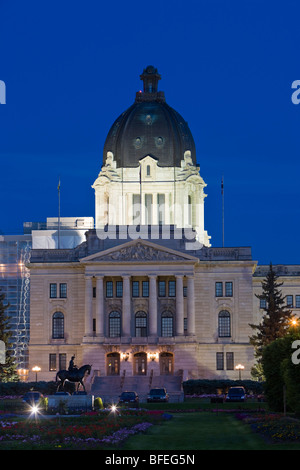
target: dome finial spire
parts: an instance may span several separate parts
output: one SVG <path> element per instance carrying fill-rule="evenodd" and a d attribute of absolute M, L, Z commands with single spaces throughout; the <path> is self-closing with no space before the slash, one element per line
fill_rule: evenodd
<path fill-rule="evenodd" d="M 144 70 L 142 75 L 140 75 L 141 80 L 143 80 L 144 86 L 144 93 L 157 93 L 158 89 L 158 82 L 161 78 L 161 77 L 157 70 L 158 69 L 151 65 L 149 65 Z"/>

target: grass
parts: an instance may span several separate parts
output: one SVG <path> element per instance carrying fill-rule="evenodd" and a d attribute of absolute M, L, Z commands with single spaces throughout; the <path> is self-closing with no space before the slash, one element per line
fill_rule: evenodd
<path fill-rule="evenodd" d="M 272 444 L 268 443 L 258 434 L 253 432 L 250 426 L 239 421 L 235 418 L 233 413 L 214 413 L 203 411 L 205 412 L 185 413 L 174 414 L 172 419 L 158 426 L 154 426 L 148 430 L 147 435 L 137 435 L 129 438 L 121 449 L 128 450 L 234 450 L 300 450 L 300 443 Z"/>

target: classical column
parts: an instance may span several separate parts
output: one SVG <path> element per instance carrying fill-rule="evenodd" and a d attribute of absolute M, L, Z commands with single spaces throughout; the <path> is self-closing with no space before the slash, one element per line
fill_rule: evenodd
<path fill-rule="evenodd" d="M 123 281 L 123 293 L 122 306 L 123 306 L 122 310 L 123 321 L 122 336 L 127 336 L 127 337 L 131 336 L 130 333 L 131 319 L 131 315 L 130 282 L 130 276 L 128 275 L 124 275 L 123 277 L 122 275 Z"/>
<path fill-rule="evenodd" d="M 104 306 L 103 285 L 103 276 L 97 276 L 96 279 L 97 279 L 96 284 L 96 334 L 99 336 L 104 336 Z"/>
<path fill-rule="evenodd" d="M 195 306 L 194 285 L 194 276 L 188 276 L 187 291 L 187 334 L 190 335 L 195 335 Z"/>
<path fill-rule="evenodd" d="M 176 275 L 176 336 L 183 335 L 184 333 L 184 306 L 183 287 L 183 276 L 181 275 Z"/>
<path fill-rule="evenodd" d="M 92 299 L 92 276 L 90 276 L 85 278 L 85 336 L 92 336 L 93 332 L 93 323 L 92 308 L 93 304 Z"/>
<path fill-rule="evenodd" d="M 149 278 L 149 336 L 157 336 L 157 276 L 155 275 L 150 275 Z"/>

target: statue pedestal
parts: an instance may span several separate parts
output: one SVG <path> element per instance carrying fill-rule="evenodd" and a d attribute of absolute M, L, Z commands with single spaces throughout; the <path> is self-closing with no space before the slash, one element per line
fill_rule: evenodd
<path fill-rule="evenodd" d="M 79 395 L 57 394 L 48 396 L 48 411 L 56 413 L 59 412 L 60 409 L 64 411 L 64 415 L 66 411 L 70 414 L 73 412 L 84 411 L 89 411 L 93 410 L 94 404 L 94 395 Z"/>

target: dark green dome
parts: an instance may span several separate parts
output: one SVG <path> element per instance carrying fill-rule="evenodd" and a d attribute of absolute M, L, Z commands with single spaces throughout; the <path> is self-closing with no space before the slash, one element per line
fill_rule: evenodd
<path fill-rule="evenodd" d="M 103 154 L 105 161 L 108 150 L 113 152 L 117 167 L 138 167 L 140 159 L 148 155 L 158 160 L 158 166 L 165 167 L 180 167 L 186 150 L 191 152 L 192 161 L 196 166 L 196 154 L 194 140 L 187 123 L 182 116 L 166 103 L 164 93 L 157 90 L 158 81 L 161 77 L 153 66 L 148 66 L 140 77 L 144 83 L 144 91 L 137 92 L 134 104 L 121 114 L 112 125 L 105 142 Z"/>

